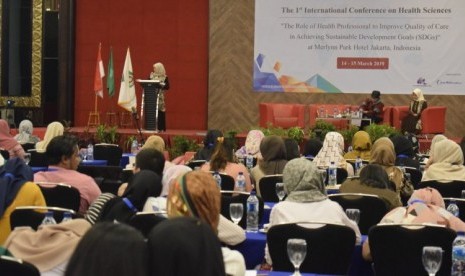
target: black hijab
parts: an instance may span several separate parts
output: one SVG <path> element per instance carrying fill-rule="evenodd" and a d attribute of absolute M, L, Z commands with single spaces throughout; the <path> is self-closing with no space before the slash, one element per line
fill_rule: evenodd
<path fill-rule="evenodd" d="M 150 275 L 154 276 L 159 275 L 169 276 L 188 275 L 217 276 L 226 275 L 220 243 L 218 238 L 215 234 L 210 226 L 193 217 L 179 217 L 166 220 L 153 228 L 148 237 L 150 271 Z"/>
<path fill-rule="evenodd" d="M 33 173 L 30 167 L 26 165 L 22 159 L 18 158 L 10 158 L 0 169 L 0 217 L 2 217 L 5 211 L 15 199 L 21 187 L 27 182 L 33 180 Z"/>
<path fill-rule="evenodd" d="M 282 174 L 284 167 L 287 163 L 286 154 L 286 150 L 285 146 L 284 141 L 281 137 L 272 135 L 273 136 L 268 136 L 262 139 L 260 146 L 260 151 L 263 158 L 258 161 L 258 165 L 259 167 L 265 175 Z"/>
<path fill-rule="evenodd" d="M 219 130 L 213 129 L 212 130 L 208 130 L 205 138 L 203 142 L 204 143 L 204 147 L 198 151 L 197 152 L 194 157 L 195 160 L 205 160 L 209 161 L 214 150 L 215 146 L 217 143 L 218 137 L 223 137 L 223 133 Z"/>

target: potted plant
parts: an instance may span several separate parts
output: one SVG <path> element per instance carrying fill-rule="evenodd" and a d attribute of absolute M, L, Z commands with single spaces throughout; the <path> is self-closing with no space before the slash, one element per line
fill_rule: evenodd
<path fill-rule="evenodd" d="M 292 127 L 287 130 L 287 137 L 293 139 L 300 145 L 304 138 L 305 134 L 302 128 L 295 126 L 297 127 Z"/>
<path fill-rule="evenodd" d="M 391 126 L 383 124 L 371 124 L 365 128 L 365 130 L 370 136 L 372 143 L 373 143 L 378 139 L 382 137 L 388 137 L 392 135 L 393 134 L 398 134 L 399 132 L 398 130 Z"/>
<path fill-rule="evenodd" d="M 323 141 L 327 133 L 332 131 L 336 131 L 336 127 L 332 124 L 323 120 L 318 120 L 314 123 L 316 124 L 311 128 L 311 131 L 309 135 L 312 138 L 317 138 Z"/>
<path fill-rule="evenodd" d="M 191 140 L 184 136 L 177 136 L 173 137 L 173 145 L 167 149 L 169 153 L 171 158 L 173 159 L 184 154 L 187 151 L 196 151 L 200 148 L 198 144 L 197 144 L 195 140 Z"/>

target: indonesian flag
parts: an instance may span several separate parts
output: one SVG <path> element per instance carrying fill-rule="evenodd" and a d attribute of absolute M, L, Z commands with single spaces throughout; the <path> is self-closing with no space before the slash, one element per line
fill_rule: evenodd
<path fill-rule="evenodd" d="M 118 105 L 119 105 L 128 111 L 133 112 L 137 109 L 137 100 L 135 90 L 133 71 L 129 48 L 128 47 L 122 75 L 120 90 L 119 92 Z"/>
<path fill-rule="evenodd" d="M 103 64 L 101 56 L 101 44 L 99 44 L 98 54 L 97 59 L 95 74 L 94 81 L 94 91 L 99 97 L 103 98 L 103 80 L 102 80 L 105 75 Z"/>

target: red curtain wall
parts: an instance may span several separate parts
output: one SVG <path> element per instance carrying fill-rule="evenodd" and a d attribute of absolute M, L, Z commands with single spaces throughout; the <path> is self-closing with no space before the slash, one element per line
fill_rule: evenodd
<path fill-rule="evenodd" d="M 127 48 L 130 47 L 131 56 L 135 79 L 148 79 L 153 64 L 159 61 L 164 64 L 170 79 L 170 89 L 166 95 L 167 117 L 167 129 L 207 129 L 208 65 L 208 0 L 173 0 L 169 1 L 151 0 L 110 0 L 88 1 L 76 1 L 76 41 L 75 126 L 83 126 L 87 124 L 89 112 L 94 110 L 95 97 L 93 91 L 93 83 L 99 42 L 102 42 L 102 57 L 106 76 L 110 45 L 113 47 L 113 55 L 115 78 L 115 95 L 110 99 L 107 90 L 104 91 L 104 99 L 98 98 L 98 109 L 101 115 L 101 122 L 104 122 L 106 111 L 120 112 L 124 110 L 117 105 L 122 71 Z M 140 106 L 142 89 L 136 83 L 136 92 L 138 100 L 138 109 Z M 106 88 L 106 77 L 103 84 Z"/>

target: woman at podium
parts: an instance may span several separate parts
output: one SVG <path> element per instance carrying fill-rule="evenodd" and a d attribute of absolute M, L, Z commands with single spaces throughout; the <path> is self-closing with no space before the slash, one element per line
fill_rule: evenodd
<path fill-rule="evenodd" d="M 163 88 L 159 90 L 158 97 L 158 112 L 157 129 L 160 131 L 166 131 L 166 120 L 165 115 L 166 109 L 164 97 L 165 90 L 169 90 L 169 83 L 163 63 L 158 62 L 153 65 L 153 70 L 150 74 L 150 80 L 158 80 Z"/>

